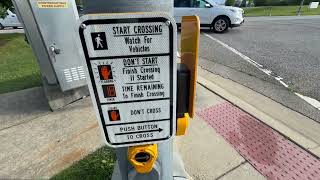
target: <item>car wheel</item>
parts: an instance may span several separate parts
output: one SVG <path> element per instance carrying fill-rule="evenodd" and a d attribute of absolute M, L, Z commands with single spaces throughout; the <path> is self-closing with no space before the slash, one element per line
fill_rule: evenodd
<path fill-rule="evenodd" d="M 4 29 L 4 27 L 0 22 L 0 30 Z"/>
<path fill-rule="evenodd" d="M 229 20 L 225 17 L 220 17 L 216 18 L 212 24 L 214 32 L 221 33 L 222 33 L 228 30 L 229 24 Z"/>
<path fill-rule="evenodd" d="M 18 29 L 18 27 L 13 27 L 13 29 Z"/>

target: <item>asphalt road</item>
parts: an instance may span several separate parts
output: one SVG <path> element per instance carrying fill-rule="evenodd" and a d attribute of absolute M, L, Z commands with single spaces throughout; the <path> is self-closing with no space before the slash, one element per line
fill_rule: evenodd
<path fill-rule="evenodd" d="M 273 17 L 247 18 L 245 23 L 241 27 L 230 29 L 226 34 L 217 34 L 205 29 L 202 30 L 200 40 L 200 65 L 206 69 L 214 73 L 233 80 L 267 96 L 286 106 L 320 122 L 320 111 L 309 104 L 293 93 L 295 92 L 319 100 L 320 98 L 320 17 L 312 16 L 310 17 Z M 248 57 L 259 64 L 265 69 L 272 71 L 271 76 L 267 75 L 258 68 L 230 49 L 232 49 Z M 282 82 L 290 86 L 287 88 L 273 77 L 282 77 Z M 218 43 L 217 40 L 224 44 Z"/>

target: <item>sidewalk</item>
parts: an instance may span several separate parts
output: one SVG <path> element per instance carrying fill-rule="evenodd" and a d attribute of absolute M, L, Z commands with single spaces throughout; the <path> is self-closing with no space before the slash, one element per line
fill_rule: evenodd
<path fill-rule="evenodd" d="M 190 121 L 188 132 L 185 136 L 176 137 L 176 142 L 179 148 L 186 170 L 189 174 L 192 177 L 196 180 L 211 180 L 216 179 L 235 180 L 233 179 L 242 180 L 261 180 L 265 178 L 257 171 L 227 142 L 223 138 L 220 134 L 219 134 L 202 119 L 197 114 L 196 117 Z M 227 101 L 214 94 L 200 85 L 197 85 L 196 109 L 199 113 L 199 110 L 225 103 Z"/>
<path fill-rule="evenodd" d="M 34 88 L 26 90 L 2 95 L 0 99 L 4 99 L 8 102 L 3 106 L 10 106 L 5 109 L 7 113 L 1 111 L 0 118 L 0 140 L 1 144 L 0 149 L 0 179 L 6 178 L 15 179 L 29 179 L 42 178 L 47 179 L 70 165 L 74 162 L 84 157 L 103 145 L 100 135 L 99 129 L 92 106 L 90 98 L 86 98 L 69 105 L 64 109 L 53 112 L 49 111 L 49 107 L 44 105 L 45 98 L 41 88 Z M 25 103 L 20 103 L 22 97 Z M 36 105 L 35 101 L 41 102 Z"/>
<path fill-rule="evenodd" d="M 273 143 L 277 147 L 272 150 L 278 153 L 272 156 L 280 159 L 276 161 L 281 163 L 281 158 L 277 156 L 281 152 L 283 157 L 290 157 L 282 148 L 283 141 L 289 147 L 294 147 L 293 151 L 298 150 L 308 157 L 302 157 L 314 160 L 312 167 L 319 168 L 313 171 L 320 172 L 320 160 L 309 153 L 320 155 L 320 133 L 319 135 L 320 124 L 297 113 L 253 91 L 238 84 L 210 73 L 200 68 L 198 80 L 196 105 L 197 115 L 190 123 L 187 135 L 175 138 L 176 145 L 179 149 L 187 171 L 195 179 L 241 179 L 267 179 L 260 173 L 265 173 L 267 168 L 275 166 L 267 159 L 271 156 L 267 156 L 259 149 L 265 149 L 269 144 L 265 139 Z M 95 150 L 103 145 L 90 98 L 86 98 L 76 102 L 59 111 L 50 112 L 40 103 L 30 110 L 31 104 L 21 104 L 15 97 L 26 97 L 23 102 L 33 102 L 37 100 L 43 102 L 44 97 L 40 88 L 2 95 L 0 99 L 5 98 L 9 107 L 1 111 L 0 118 L 0 143 L 0 178 L 48 178 Z M 259 141 L 260 134 L 264 135 L 268 132 L 273 138 L 260 138 L 265 144 L 258 147 L 254 143 L 250 145 L 251 141 Z M 239 117 L 237 122 L 246 122 L 245 126 L 234 125 L 232 120 Z M 30 108 L 19 115 L 13 116 L 13 112 L 17 112 L 28 107 Z M 252 154 L 249 147 L 257 147 L 256 154 Z M 258 128 L 253 131 L 247 130 L 254 127 L 263 127 L 260 133 Z M 266 158 L 261 165 L 259 157 Z M 16 104 L 20 104 L 19 108 L 15 109 Z M 277 169 L 287 171 L 281 167 Z M 26 91 L 31 92 L 26 96 Z M 43 107 L 39 112 L 38 107 Z M 290 138 L 294 143 L 285 138 Z M 252 139 L 250 142 L 245 139 Z M 302 167 L 307 164 L 300 164 Z M 231 111 L 230 118 L 228 112 Z M 4 121 L 6 126 L 2 126 Z M 304 151 L 306 149 L 311 152 Z"/>
<path fill-rule="evenodd" d="M 189 132 L 186 136 L 178 139 L 180 150 L 188 172 L 196 179 L 281 179 L 319 179 L 320 175 L 320 169 L 319 148 L 320 136 L 318 132 L 320 128 L 320 124 L 315 121 L 287 108 L 276 102 L 262 95 L 232 81 L 213 74 L 201 68 L 199 70 L 198 83 L 202 86 L 198 86 L 197 93 L 197 117 L 191 121 Z M 237 151 L 235 153 L 230 150 L 230 146 Z M 229 142 L 226 144 L 220 143 L 225 141 Z M 209 134 L 207 128 L 212 131 Z M 191 155 L 198 153 L 195 157 Z"/>

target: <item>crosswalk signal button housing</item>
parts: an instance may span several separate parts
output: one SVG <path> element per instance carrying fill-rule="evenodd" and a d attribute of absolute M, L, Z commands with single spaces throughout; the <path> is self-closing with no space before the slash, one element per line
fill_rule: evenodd
<path fill-rule="evenodd" d="M 188 126 L 189 115 L 192 119 L 194 116 L 195 108 L 196 82 L 197 76 L 198 56 L 199 46 L 200 26 L 200 22 L 198 16 L 182 16 L 181 31 L 181 63 L 177 67 L 177 113 L 176 136 L 184 135 Z"/>
<path fill-rule="evenodd" d="M 129 147 L 128 152 L 128 159 L 131 164 L 135 169 L 137 172 L 142 174 L 151 172 L 151 171 L 158 156 L 157 144 L 152 144 L 150 145 L 146 145 Z"/>

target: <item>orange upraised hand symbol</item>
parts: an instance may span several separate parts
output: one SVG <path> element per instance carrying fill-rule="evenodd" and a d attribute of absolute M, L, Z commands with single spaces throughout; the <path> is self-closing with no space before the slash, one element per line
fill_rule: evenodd
<path fill-rule="evenodd" d="M 119 112 L 117 111 L 113 111 L 109 114 L 111 115 L 111 120 L 114 121 L 120 120 L 119 116 Z"/>
<path fill-rule="evenodd" d="M 107 66 L 102 66 L 100 72 L 101 70 L 101 74 L 104 80 L 106 80 L 110 79 L 111 72 L 111 68 L 110 70 Z"/>

